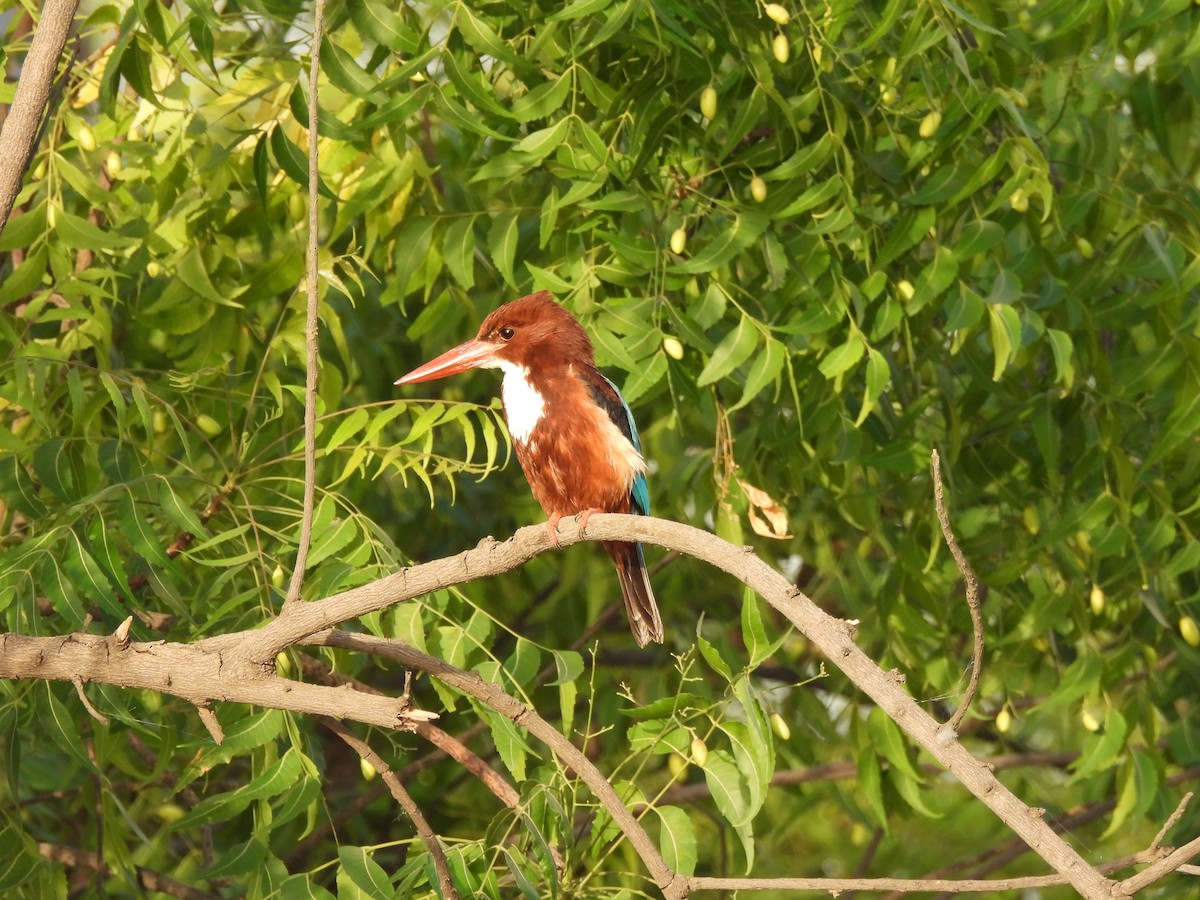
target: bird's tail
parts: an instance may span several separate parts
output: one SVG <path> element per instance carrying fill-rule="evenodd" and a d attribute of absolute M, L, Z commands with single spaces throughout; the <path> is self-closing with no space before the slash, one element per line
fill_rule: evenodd
<path fill-rule="evenodd" d="M 621 542 L 604 542 L 605 549 L 614 561 L 619 575 L 620 585 L 632 632 L 638 644 L 643 647 L 652 640 L 661 643 L 664 638 L 662 622 L 649 579 L 641 544 Z"/>

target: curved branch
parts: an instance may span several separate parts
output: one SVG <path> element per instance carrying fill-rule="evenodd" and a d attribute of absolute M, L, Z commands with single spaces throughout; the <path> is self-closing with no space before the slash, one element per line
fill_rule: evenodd
<path fill-rule="evenodd" d="M 478 674 L 466 672 L 398 640 L 332 630 L 309 636 L 308 643 L 370 653 L 395 660 L 408 668 L 421 670 L 458 691 L 490 707 L 539 739 L 583 781 L 598 799 L 629 841 L 667 898 L 686 897 L 686 880 L 668 867 L 655 844 L 633 813 L 623 802 L 602 772 L 560 732 L 533 710 L 511 696 L 499 686 L 485 681 Z"/>
<path fill-rule="evenodd" d="M 214 701 L 229 701 L 307 714 L 318 714 L 396 729 L 411 729 L 417 721 L 427 721 L 431 715 L 414 711 L 393 698 L 377 696 L 345 688 L 334 688 L 287 680 L 274 674 L 272 670 L 232 653 L 206 652 L 200 646 L 165 642 L 131 642 L 123 647 L 115 638 L 85 634 L 45 637 L 34 637 L 0 633 L 0 678 L 94 682 L 171 694 L 203 708 Z"/>
<path fill-rule="evenodd" d="M 981 676 L 984 648 L 983 626 L 980 606 L 978 581 L 954 536 L 944 499 L 944 490 L 941 472 L 940 456 L 936 448 L 931 455 L 936 514 L 947 546 L 964 580 L 967 601 L 972 623 L 973 637 L 972 671 L 966 691 L 958 708 L 947 723 L 949 729 L 957 735 L 963 719 L 977 691 Z"/>
<path fill-rule="evenodd" d="M 424 815 L 404 786 L 402 781 L 386 762 L 364 741 L 356 736 L 338 721 L 322 717 L 321 722 L 335 734 L 365 761 L 375 768 L 391 792 L 393 797 L 409 817 L 431 856 L 438 879 L 441 897 L 458 900 L 458 894 L 452 880 L 444 850 Z"/>
<path fill-rule="evenodd" d="M 581 535 L 575 518 L 560 521 L 559 545 L 569 546 L 582 541 L 635 540 L 685 552 L 728 573 L 751 588 L 788 619 L 826 657 L 912 737 L 1085 897 L 1107 897 L 1115 884 L 1095 870 L 1042 819 L 1042 811 L 1032 809 L 997 780 L 990 767 L 967 750 L 902 689 L 903 674 L 885 672 L 854 644 L 854 626 L 822 611 L 808 597 L 746 547 L 738 547 L 693 526 L 649 517 L 596 514 L 590 518 L 586 535 Z M 274 621 L 256 632 L 211 639 L 214 646 L 240 645 L 259 658 L 270 658 L 280 649 L 343 622 L 408 599 L 469 580 L 509 571 L 552 548 L 543 526 L 524 527 L 503 543 L 489 537 L 462 554 L 414 567 L 316 603 L 289 607 Z"/>
<path fill-rule="evenodd" d="M 194 644 L 132 644 L 123 652 L 111 640 L 87 635 L 52 638 L 0 637 L 0 677 L 50 677 L 68 680 L 73 676 L 177 693 L 194 702 L 226 699 L 402 728 L 404 716 L 421 716 L 398 708 L 398 703 L 345 690 L 346 702 L 330 713 L 328 689 L 279 679 L 270 673 L 275 652 L 352 619 L 445 587 L 506 572 L 552 548 L 543 525 L 522 528 L 504 543 L 490 538 L 456 556 L 413 567 L 318 602 L 291 605 L 265 627 L 205 640 Z M 1120 896 L 1125 891 L 1090 865 L 1043 820 L 1044 811 L 1030 808 L 997 780 L 990 765 L 970 753 L 903 690 L 903 674 L 884 671 L 854 644 L 853 625 L 828 615 L 747 547 L 736 547 L 707 532 L 682 524 L 649 517 L 597 514 L 590 518 L 586 536 L 579 533 L 576 519 L 563 519 L 558 535 L 560 545 L 609 540 L 642 541 L 682 552 L 716 566 L 750 587 L 786 617 L 825 656 L 1083 896 L 1093 898 Z M 686 881 L 658 862 L 657 850 L 645 857 L 657 884 L 686 891 Z M 128 661 L 140 655 L 172 658 L 173 665 L 159 665 L 153 678 Z M 548 728 L 534 735 L 568 752 L 579 753 L 557 730 Z M 119 679 L 112 673 L 110 655 L 128 668 Z M 170 680 L 170 675 L 190 679 L 186 692 Z M 44 654 L 57 654 L 53 673 Z M 208 683 L 220 683 L 227 693 L 215 693 Z"/>
<path fill-rule="evenodd" d="M 19 80 L 12 103 L 0 131 L 0 158 L 6 162 L 0 169 L 0 232 L 4 230 L 36 144 L 40 124 L 49 100 L 56 71 L 78 7 L 78 0 L 45 0 L 29 51 L 23 62 Z"/>

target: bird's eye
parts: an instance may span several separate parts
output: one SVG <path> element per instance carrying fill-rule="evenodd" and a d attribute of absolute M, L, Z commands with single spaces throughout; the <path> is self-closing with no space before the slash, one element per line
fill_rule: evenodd
<path fill-rule="evenodd" d="M 508 341 L 514 337 L 516 331 L 511 327 L 505 326 L 499 329 L 499 335 L 503 340 Z"/>

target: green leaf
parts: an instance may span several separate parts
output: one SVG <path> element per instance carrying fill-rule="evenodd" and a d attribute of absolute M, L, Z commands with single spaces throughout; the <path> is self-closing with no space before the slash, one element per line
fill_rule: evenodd
<path fill-rule="evenodd" d="M 283 793 L 295 784 L 304 770 L 300 753 L 294 748 L 289 748 L 278 761 L 269 766 L 259 775 L 235 790 L 205 797 L 183 816 L 171 825 L 172 829 L 178 831 L 204 824 L 229 821 L 256 800 L 274 797 Z"/>
<path fill-rule="evenodd" d="M 991 342 L 994 356 L 993 380 L 998 381 L 1011 361 L 1016 351 L 1020 347 L 1021 333 L 1021 323 L 1019 315 L 1013 307 L 1008 305 L 990 304 L 987 307 L 989 313 Z"/>
<path fill-rule="evenodd" d="M 562 107 L 570 94 L 571 78 L 564 76 L 558 76 L 536 85 L 527 93 L 512 102 L 512 113 L 519 121 L 524 122 L 545 118 Z"/>
<path fill-rule="evenodd" d="M 696 382 L 698 387 L 703 387 L 725 377 L 747 360 L 758 345 L 760 334 L 758 327 L 748 316 L 742 315 L 734 329 L 730 331 L 715 349 Z"/>
<path fill-rule="evenodd" d="M 813 143 L 800 149 L 778 166 L 763 173 L 761 177 L 767 182 L 780 181 L 791 181 L 823 165 L 834 152 L 834 140 L 832 134 L 826 133 Z M 887 264 L 880 262 L 880 267 Z"/>
<path fill-rule="evenodd" d="M 28 257 L 0 283 L 0 307 L 7 307 L 15 301 L 26 297 L 41 287 L 43 277 L 46 273 L 46 269 L 48 254 L 44 246 Z"/>
<path fill-rule="evenodd" d="M 519 237 L 519 214 L 517 210 L 504 210 L 496 216 L 489 231 L 488 242 L 489 252 L 494 263 L 508 285 L 512 288 L 517 289 L 517 282 L 514 272 L 515 255 Z"/>
<path fill-rule="evenodd" d="M 424 272 L 426 258 L 438 221 L 434 216 L 414 216 L 405 220 L 396 234 L 395 247 L 395 270 L 391 285 L 401 300 L 418 287 L 424 287 L 424 281 L 417 281 L 417 276 Z"/>
<path fill-rule="evenodd" d="M 182 530 L 188 532 L 197 537 L 207 537 L 209 533 L 192 508 L 182 500 L 175 492 L 171 483 L 166 478 L 159 481 L 158 497 L 160 509 L 172 522 Z"/>
<path fill-rule="evenodd" d="M 450 80 L 462 96 L 473 104 L 480 110 L 506 119 L 514 117 L 496 98 L 491 85 L 484 80 L 482 75 L 474 66 L 462 64 L 454 53 L 443 53 L 440 58 Z M 475 62 L 472 57 L 467 63 Z"/>
<path fill-rule="evenodd" d="M 960 285 L 960 289 L 948 299 L 944 306 L 946 320 L 944 327 L 946 331 L 951 332 L 972 327 L 980 321 L 985 309 L 985 304 L 982 298 L 975 292 L 964 285 Z"/>
<path fill-rule="evenodd" d="M 663 805 L 653 807 L 661 822 L 659 846 L 665 862 L 675 872 L 681 875 L 689 876 L 694 875 L 698 859 L 698 844 L 694 826 L 686 810 L 675 806 Z"/>
<path fill-rule="evenodd" d="M 893 228 L 889 229 L 887 239 L 879 251 L 874 264 L 878 269 L 882 270 L 925 238 L 937 220 L 937 211 L 931 208 L 906 212 Z"/>
<path fill-rule="evenodd" d="M 1072 384 L 1074 376 L 1074 366 L 1072 361 L 1073 351 L 1073 345 L 1069 334 L 1058 329 L 1048 328 L 1046 332 L 1046 337 L 1050 342 L 1055 364 L 1056 375 L 1055 379 L 1058 383 L 1068 387 Z"/>
<path fill-rule="evenodd" d="M 894 770 L 918 784 L 924 783 L 924 778 L 916 765 L 902 732 L 892 719 L 878 707 L 872 707 L 867 719 L 867 724 L 875 751 L 889 761 Z"/>
<path fill-rule="evenodd" d="M 416 52 L 419 45 L 418 41 L 404 22 L 403 17 L 378 0 L 350 0 L 348 6 L 352 20 L 360 33 L 372 40 L 397 52 L 412 54 Z"/>
<path fill-rule="evenodd" d="M 915 287 L 914 299 L 910 304 L 910 310 L 915 311 L 921 309 L 945 292 L 956 279 L 958 271 L 958 262 L 954 255 L 944 247 L 937 246 L 933 260 L 923 269 Z"/>
<path fill-rule="evenodd" d="M 73 249 L 106 250 L 118 250 L 128 248 L 136 243 L 135 239 L 123 237 L 108 230 L 103 230 L 84 219 L 63 210 L 58 210 L 55 235 L 64 245 Z"/>
<path fill-rule="evenodd" d="M 733 682 L 733 672 L 714 645 L 700 634 L 699 629 L 702 625 L 702 620 L 697 627 L 697 644 L 702 656 L 711 668 L 729 682 Z"/>
<path fill-rule="evenodd" d="M 831 380 L 842 374 L 858 363 L 866 351 L 866 346 L 860 334 L 856 331 L 850 334 L 846 341 L 827 352 L 819 365 L 819 370 L 826 378 Z"/>
<path fill-rule="evenodd" d="M 214 49 L 215 45 L 212 32 L 205 20 L 198 14 L 192 11 L 187 18 L 187 24 L 189 35 L 196 50 L 207 64 L 214 75 L 218 75 L 214 59 Z"/>
<path fill-rule="evenodd" d="M 964 226 L 952 250 L 954 256 L 960 263 L 967 263 L 978 254 L 985 253 L 1005 238 L 1005 229 L 997 223 L 985 219 L 971 222 Z"/>
<path fill-rule="evenodd" d="M 747 824 L 752 819 L 750 789 L 745 775 L 735 763 L 733 758 L 727 751 L 718 748 L 709 750 L 708 757 L 703 768 L 706 782 L 718 812 L 732 825 Z"/>
<path fill-rule="evenodd" d="M 356 846 L 339 846 L 338 851 L 339 866 L 337 876 L 340 897 L 342 895 L 343 885 L 348 884 L 362 891 L 374 900 L 392 900 L 394 894 L 390 880 L 381 866 L 373 860 L 364 848 Z"/>
<path fill-rule="evenodd" d="M 442 242 L 442 258 L 451 274 L 464 290 L 469 290 L 475 287 L 475 216 L 464 216 L 451 222 L 445 233 L 445 237 Z"/>
<path fill-rule="evenodd" d="M 1110 707 L 1106 713 L 1102 729 L 1099 733 L 1089 735 L 1085 740 L 1078 759 L 1069 766 L 1073 772 L 1071 781 L 1076 782 L 1109 768 L 1115 764 L 1124 751 L 1128 728 L 1125 718 L 1115 707 Z"/>
<path fill-rule="evenodd" d="M 225 850 L 211 867 L 204 871 L 204 878 L 219 878 L 237 875 L 241 875 L 261 869 L 268 854 L 268 847 L 255 837 Z"/>
<path fill-rule="evenodd" d="M 507 42 L 502 39 L 483 17 L 478 16 L 470 6 L 463 4 L 456 7 L 454 23 L 465 39 L 479 54 L 494 57 L 522 70 L 530 67 L 529 62 L 513 51 Z"/>
<path fill-rule="evenodd" d="M 877 824 L 886 832 L 890 832 L 887 810 L 883 795 L 883 785 L 882 770 L 874 747 L 868 744 L 860 749 L 857 760 L 858 786 L 866 800 L 868 809 L 874 816 Z"/>
<path fill-rule="evenodd" d="M 341 419 L 333 433 L 323 445 L 327 453 L 343 446 L 349 437 L 356 434 L 372 422 L 370 413 L 366 408 L 360 407 L 351 411 Z"/>
<path fill-rule="evenodd" d="M 282 127 L 277 124 L 269 132 L 269 143 L 272 154 L 280 168 L 295 182 L 308 190 L 308 156 L 286 136 Z M 338 199 L 326 185 L 323 180 L 318 178 L 318 189 L 321 195 L 332 200 Z"/>
<path fill-rule="evenodd" d="M 374 99 L 379 85 L 379 79 L 364 70 L 355 59 L 342 49 L 336 41 L 325 39 L 322 43 L 320 64 L 322 70 L 333 84 L 352 96 L 367 99 Z"/>
<path fill-rule="evenodd" d="M 732 224 L 720 228 L 717 234 L 688 259 L 675 262 L 670 265 L 672 269 L 684 274 L 693 274 L 709 272 L 729 262 L 737 254 L 758 240 L 767 227 L 769 220 L 765 214 L 757 210 L 744 210 L 737 215 Z"/>
<path fill-rule="evenodd" d="M 891 369 L 883 355 L 873 348 L 867 347 L 867 356 L 866 379 L 863 402 L 855 422 L 855 427 L 860 427 L 870 414 L 878 406 L 878 401 L 891 378 Z"/>
<path fill-rule="evenodd" d="M 1153 758 L 1143 750 L 1131 749 L 1121 765 L 1117 778 L 1117 801 L 1109 824 L 1100 839 L 1108 838 L 1119 832 L 1127 821 L 1140 819 L 1154 806 L 1161 785 L 1161 777 Z"/>
<path fill-rule="evenodd" d="M 1097 687 L 1102 673 L 1102 665 L 1100 659 L 1095 655 L 1088 653 L 1077 658 L 1059 677 L 1055 689 L 1050 695 L 1038 708 L 1044 710 L 1054 709 L 1074 702 Z"/>
<path fill-rule="evenodd" d="M 313 876 L 305 873 L 291 875 L 280 885 L 279 892 L 280 900 L 337 900 L 336 896 L 324 888 L 312 881 Z"/>
<path fill-rule="evenodd" d="M 125 46 L 119 60 L 119 72 L 139 95 L 157 107 L 163 108 L 154 89 L 148 52 L 143 49 L 136 37 Z"/>
<path fill-rule="evenodd" d="M 777 379 L 787 359 L 787 349 L 782 343 L 768 336 L 766 340 L 765 350 L 756 356 L 748 371 L 744 390 L 740 400 L 728 410 L 732 412 L 745 406 L 767 387 Z"/>
<path fill-rule="evenodd" d="M 547 17 L 546 21 L 553 22 L 578 18 L 601 12 L 611 5 L 612 0 L 575 0 Z"/>

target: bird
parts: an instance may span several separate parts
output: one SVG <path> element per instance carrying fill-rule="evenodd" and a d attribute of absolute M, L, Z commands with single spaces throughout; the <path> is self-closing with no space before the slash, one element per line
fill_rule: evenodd
<path fill-rule="evenodd" d="M 558 544 L 557 528 L 560 518 L 578 514 L 581 533 L 594 512 L 650 515 L 645 459 L 631 410 L 615 385 L 596 366 L 593 345 L 576 317 L 544 290 L 501 305 L 484 318 L 477 335 L 395 380 L 400 386 L 438 379 L 476 368 L 495 368 L 503 373 L 501 392 L 505 418 L 519 463 L 534 495 L 548 517 L 546 528 L 551 542 Z M 615 564 L 632 633 L 639 646 L 663 641 L 663 628 L 640 542 L 604 541 L 603 546 Z"/>

